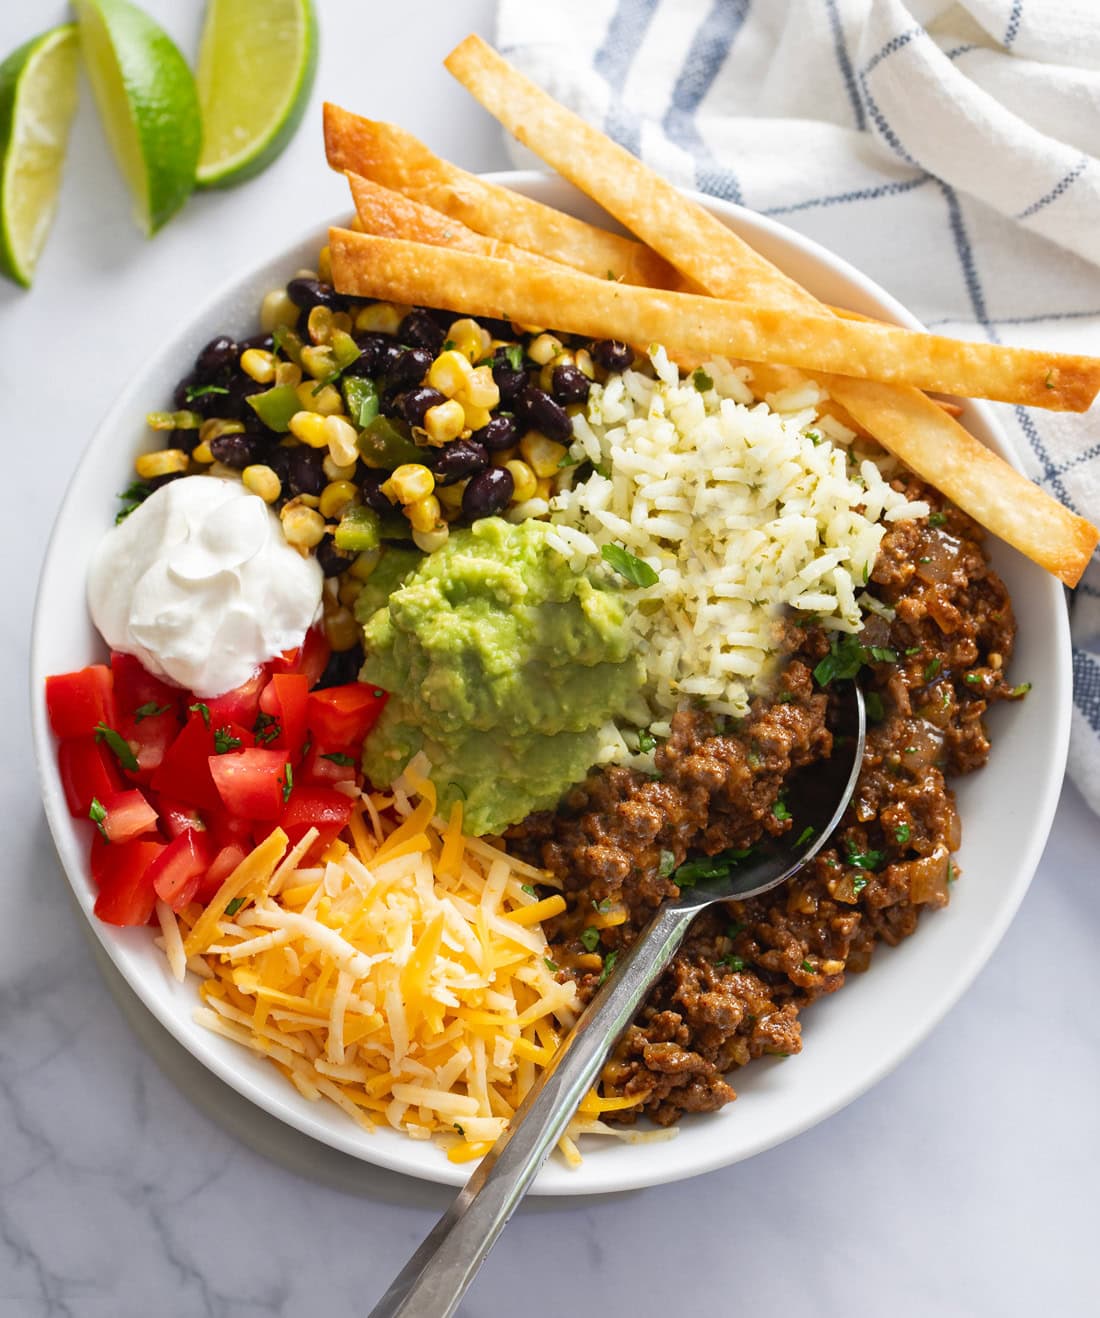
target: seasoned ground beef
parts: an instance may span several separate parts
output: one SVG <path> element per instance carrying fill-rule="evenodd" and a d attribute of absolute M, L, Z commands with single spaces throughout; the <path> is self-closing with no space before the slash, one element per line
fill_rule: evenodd
<path fill-rule="evenodd" d="M 877 940 L 893 945 L 914 931 L 922 909 L 946 905 L 961 833 L 948 777 L 981 767 L 990 750 L 983 715 L 992 702 L 1024 694 L 1005 680 L 1016 628 L 1006 590 L 982 554 L 982 530 L 959 510 L 939 506 L 936 494 L 913 482 L 908 497 L 928 499 L 935 510 L 926 521 L 895 526 L 886 535 L 868 588 L 881 603 L 860 637 L 868 661 L 861 674 L 871 718 L 863 767 L 853 800 L 829 845 L 788 884 L 759 898 L 716 906 L 697 917 L 686 941 L 613 1054 L 603 1076 L 612 1093 L 644 1097 L 637 1107 L 610 1116 L 630 1122 L 641 1112 L 666 1125 L 685 1112 L 714 1110 L 735 1098 L 727 1073 L 760 1055 L 789 1055 L 801 1050 L 799 1013 L 805 1005 L 843 985 L 847 973 L 867 969 Z M 829 755 L 828 695 L 813 681 L 813 669 L 829 652 L 829 639 L 819 627 L 801 629 L 772 700 L 758 699 L 737 727 L 692 710 L 674 716 L 670 738 L 656 752 L 657 779 L 619 767 L 602 769 L 570 793 L 557 811 L 534 814 L 508 833 L 512 850 L 551 871 L 563 885 L 569 908 L 546 927 L 554 958 L 587 999 L 594 992 L 610 953 L 629 945 L 663 899 L 678 892 L 672 872 L 690 853 L 712 855 L 792 828 L 778 801 L 792 772 Z"/>

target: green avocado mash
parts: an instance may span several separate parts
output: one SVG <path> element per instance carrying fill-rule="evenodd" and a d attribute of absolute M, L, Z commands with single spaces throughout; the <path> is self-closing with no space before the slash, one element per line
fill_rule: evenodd
<path fill-rule="evenodd" d="M 617 716 L 637 720 L 642 666 L 631 645 L 624 594 L 600 574 L 574 573 L 547 539 L 551 526 L 534 520 L 514 525 L 496 517 L 453 532 L 444 547 L 421 559 L 364 624 L 366 660 L 360 677 L 392 693 L 382 717 L 365 744 L 363 770 L 374 784 L 388 785 L 418 750 L 427 754 L 443 812 L 457 799 L 463 802 L 465 827 L 474 834 L 494 833 L 536 809 L 554 807 L 565 788 L 582 779 L 597 757 L 600 725 Z"/>

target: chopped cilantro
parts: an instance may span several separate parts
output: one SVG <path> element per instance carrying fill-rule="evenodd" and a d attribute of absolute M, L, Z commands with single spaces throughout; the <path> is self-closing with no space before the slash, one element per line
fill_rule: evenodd
<path fill-rule="evenodd" d="M 887 647 L 870 646 L 869 653 L 872 659 L 877 662 L 890 663 L 896 663 L 899 657 L 896 651 Z"/>
<path fill-rule="evenodd" d="M 445 352 L 455 350 L 456 346 L 456 342 L 452 339 L 448 338 L 443 343 L 441 351 Z"/>
<path fill-rule="evenodd" d="M 291 762 L 286 762 L 284 767 L 285 769 L 285 775 L 282 781 L 282 797 L 284 804 L 288 801 L 294 786 L 293 769 Z"/>
<path fill-rule="evenodd" d="M 882 862 L 885 856 L 884 852 L 871 849 L 865 852 L 858 852 L 851 842 L 845 842 L 846 860 L 851 865 L 869 871 L 875 871 Z"/>
<path fill-rule="evenodd" d="M 558 965 L 551 959 L 547 957 L 543 957 L 544 963 L 550 972 L 556 974 L 559 969 Z"/>
<path fill-rule="evenodd" d="M 1011 690 L 1010 695 L 1013 698 L 1019 698 L 1027 694 L 1032 688 L 1032 683 L 1028 682 L 1024 682 L 1016 686 Z"/>
<path fill-rule="evenodd" d="M 661 877 L 667 877 L 672 873 L 675 868 L 675 854 L 669 850 L 662 849 L 660 853 L 660 861 L 657 874 Z"/>
<path fill-rule="evenodd" d="M 145 482 L 135 481 L 123 492 L 118 495 L 119 499 L 123 501 L 124 506 L 117 514 L 115 520 L 116 525 L 125 520 L 134 509 L 153 493 L 152 487 Z"/>
<path fill-rule="evenodd" d="M 505 356 L 512 370 L 517 371 L 521 370 L 523 366 L 524 352 L 522 346 L 518 344 L 511 344 L 504 349 Z"/>
<path fill-rule="evenodd" d="M 330 761 L 341 766 L 352 766 L 356 763 L 353 757 L 341 752 L 335 752 L 333 753 L 324 753 L 319 757 Z"/>
<path fill-rule="evenodd" d="M 243 744 L 241 738 L 233 736 L 227 726 L 215 730 L 214 737 L 215 754 L 221 755 L 240 748 Z"/>
<path fill-rule="evenodd" d="M 743 958 L 734 954 L 728 954 L 719 960 L 717 964 L 727 966 L 734 972 L 738 972 L 744 970 L 745 966 L 745 962 Z"/>
<path fill-rule="evenodd" d="M 608 978 L 613 970 L 618 958 L 618 950 L 612 950 L 603 958 L 603 967 L 597 985 L 598 986 L 602 985 Z"/>
<path fill-rule="evenodd" d="M 865 709 L 868 717 L 873 722 L 878 723 L 883 721 L 885 714 L 883 702 L 880 694 L 876 691 L 867 691 L 864 696 Z"/>
<path fill-rule="evenodd" d="M 197 398 L 213 394 L 226 395 L 229 393 L 229 388 L 215 385 L 203 385 L 201 386 L 188 386 L 185 390 L 185 398 L 188 403 Z"/>
<path fill-rule="evenodd" d="M 845 633 L 834 635 L 831 641 L 830 652 L 814 667 L 813 676 L 820 686 L 827 686 L 834 680 L 843 680 L 855 677 L 865 660 L 865 651 L 856 635 Z"/>
<path fill-rule="evenodd" d="M 807 825 L 798 836 L 795 843 L 796 847 L 800 847 L 810 840 L 815 835 L 816 829 L 811 825 Z"/>
<path fill-rule="evenodd" d="M 714 388 L 714 382 L 711 376 L 701 367 L 697 367 L 693 372 L 691 376 L 691 380 L 695 388 L 700 392 L 705 392 Z"/>
<path fill-rule="evenodd" d="M 654 750 L 657 745 L 657 738 L 647 729 L 642 729 L 638 734 L 638 745 L 640 753 L 648 753 Z"/>
<path fill-rule="evenodd" d="M 229 916 L 235 915 L 241 908 L 244 904 L 246 900 L 246 896 L 238 896 L 230 901 L 225 908 L 225 914 Z"/>
<path fill-rule="evenodd" d="M 197 702 L 188 706 L 189 712 L 196 712 L 201 716 L 207 728 L 209 728 L 211 720 L 210 713 L 208 705 L 203 702 Z"/>
<path fill-rule="evenodd" d="M 867 885 L 868 881 L 866 877 L 860 876 L 853 879 L 852 886 L 853 890 L 853 894 L 857 896 Z"/>
<path fill-rule="evenodd" d="M 729 925 L 725 932 L 725 936 L 730 939 L 734 939 L 744 930 L 745 926 L 743 922 L 736 922 Z"/>
<path fill-rule="evenodd" d="M 909 842 L 911 835 L 911 830 L 908 824 L 904 824 L 897 827 L 895 831 L 895 839 L 898 845 L 904 845 Z"/>
<path fill-rule="evenodd" d="M 773 817 L 779 821 L 791 820 L 791 814 L 785 802 L 781 798 L 773 804 L 772 811 Z"/>
<path fill-rule="evenodd" d="M 904 653 L 906 657 L 910 657 L 919 653 L 920 653 L 922 647 L 918 646 L 913 646 L 905 649 Z"/>
<path fill-rule="evenodd" d="M 801 963 L 800 967 L 804 972 L 812 974 L 816 972 L 814 967 L 808 960 L 804 959 Z"/>
<path fill-rule="evenodd" d="M 947 873 L 946 877 L 948 883 L 954 882 L 957 877 L 957 873 L 953 863 L 949 858 L 947 869 Z"/>
<path fill-rule="evenodd" d="M 1047 372 L 1044 382 L 1046 388 L 1052 390 L 1056 387 L 1053 382 L 1053 368 Z"/>
<path fill-rule="evenodd" d="M 577 465 L 580 460 L 567 452 L 558 462 L 558 468 L 568 468 Z"/>
<path fill-rule="evenodd" d="M 588 926 L 580 933 L 580 942 L 587 952 L 594 953 L 600 942 L 600 931 L 593 926 Z"/>
<path fill-rule="evenodd" d="M 97 798 L 93 796 L 91 800 L 88 816 L 91 821 L 95 824 L 98 831 L 105 840 L 109 841 L 105 825 L 105 821 L 107 813 L 105 808 Z"/>
<path fill-rule="evenodd" d="M 461 1137 L 465 1138 L 465 1129 L 457 1122 L 453 1124 L 453 1128 Z"/>
<path fill-rule="evenodd" d="M 867 585 L 870 579 L 871 571 L 871 564 L 866 562 L 862 574 L 862 584 Z"/>
<path fill-rule="evenodd" d="M 601 556 L 615 571 L 634 586 L 647 587 L 654 585 L 658 580 L 658 574 L 650 565 L 634 555 L 621 546 L 614 544 L 607 544 L 602 547 Z"/>
<path fill-rule="evenodd" d="M 806 438 L 810 439 L 812 443 L 816 446 L 821 443 L 821 436 L 818 431 L 810 430 L 804 432 Z"/>
<path fill-rule="evenodd" d="M 524 884 L 520 886 L 524 892 L 533 897 L 537 896 L 535 888 L 529 884 Z"/>
<path fill-rule="evenodd" d="M 976 685 L 980 683 L 982 679 L 980 674 L 976 672 L 970 672 L 965 675 L 965 680 L 967 684 Z"/>
<path fill-rule="evenodd" d="M 725 878 L 733 868 L 751 855 L 754 847 L 745 848 L 731 848 L 708 857 L 700 857 L 685 862 L 671 874 L 679 887 L 691 886 L 702 880 Z"/>
<path fill-rule="evenodd" d="M 932 560 L 930 556 L 923 556 L 917 559 L 919 563 L 924 564 L 931 562 Z"/>
<path fill-rule="evenodd" d="M 946 517 L 944 513 L 940 512 L 932 512 L 928 518 L 928 524 L 933 527 L 938 527 L 944 525 L 946 521 Z"/>
<path fill-rule="evenodd" d="M 260 710 L 257 716 L 253 730 L 258 744 L 268 744 L 277 738 L 281 733 L 281 725 L 275 717 Z"/>
<path fill-rule="evenodd" d="M 593 909 L 600 913 L 606 913 L 611 909 L 612 903 L 610 898 L 605 898 L 598 902 L 593 899 L 592 903 Z"/>
<path fill-rule="evenodd" d="M 924 682 L 929 682 L 939 673 L 942 666 L 941 661 L 938 657 L 930 662 L 924 669 Z"/>
<path fill-rule="evenodd" d="M 135 722 L 140 722 L 145 718 L 158 716 L 169 711 L 169 705 L 158 706 L 153 700 L 138 707 L 134 712 Z"/>
<path fill-rule="evenodd" d="M 130 745 L 118 732 L 101 721 L 96 724 L 95 735 L 95 741 L 99 743 L 106 743 L 118 760 L 122 768 L 131 772 L 137 771 L 139 767 L 137 759 Z"/>

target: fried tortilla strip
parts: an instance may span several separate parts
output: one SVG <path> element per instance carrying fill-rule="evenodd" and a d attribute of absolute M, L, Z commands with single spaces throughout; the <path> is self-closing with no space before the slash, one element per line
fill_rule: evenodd
<path fill-rule="evenodd" d="M 729 354 L 751 362 L 777 362 L 808 371 L 840 373 L 861 378 L 912 383 L 939 392 L 1083 410 L 1100 388 L 1100 358 L 1092 362 L 1090 374 L 1076 368 L 1077 359 L 980 343 L 957 344 L 952 340 L 876 323 L 760 308 L 697 295 L 644 288 L 594 278 L 556 265 L 538 265 L 362 234 L 350 241 L 345 230 L 339 269 L 333 247 L 333 267 L 340 292 L 420 304 L 442 303 L 456 310 L 539 325 L 594 338 L 618 338 L 641 347 L 653 342 L 664 344 L 672 356 L 696 359 Z"/>
<path fill-rule="evenodd" d="M 324 107 L 324 131 L 327 161 L 337 171 L 355 173 L 429 207 L 486 236 L 505 239 L 516 246 L 596 276 L 651 287 L 688 288 L 690 283 L 661 257 L 633 239 L 604 230 L 466 172 L 437 157 L 415 137 L 396 126 L 362 118 L 327 102 Z"/>
<path fill-rule="evenodd" d="M 508 130 L 711 295 L 751 300 L 761 305 L 808 310 L 821 304 L 710 214 L 517 72 L 480 39 L 471 35 L 444 61 L 449 70 Z M 991 531 L 1070 585 L 1078 583 L 1100 535 L 1096 528 L 1023 479 L 1010 466 L 978 442 L 933 400 L 912 388 L 829 379 L 820 382 L 846 411 L 908 466 Z"/>

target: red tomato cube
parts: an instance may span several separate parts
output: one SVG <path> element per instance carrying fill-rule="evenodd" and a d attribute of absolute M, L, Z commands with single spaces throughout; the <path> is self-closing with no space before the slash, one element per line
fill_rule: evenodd
<path fill-rule="evenodd" d="M 387 694 L 369 684 L 356 682 L 310 692 L 308 704 L 307 721 L 315 743 L 326 750 L 361 743 L 377 721 L 385 705 Z"/>
<path fill-rule="evenodd" d="M 224 755 L 213 755 L 208 758 L 209 771 L 224 806 L 232 815 L 251 820 L 276 820 L 282 812 L 285 795 L 292 781 L 292 770 L 288 777 L 287 752 L 280 750 L 250 748 Z"/>
<path fill-rule="evenodd" d="M 180 834 L 163 850 L 150 867 L 149 876 L 157 896 L 177 912 L 183 910 L 194 897 L 212 860 L 212 850 L 206 834 L 189 830 Z"/>
<path fill-rule="evenodd" d="M 52 729 L 59 738 L 74 738 L 94 735 L 98 724 L 103 723 L 113 727 L 116 715 L 111 670 L 104 664 L 90 666 L 76 672 L 46 677 L 47 710 Z"/>
<path fill-rule="evenodd" d="M 164 849 L 164 844 L 145 840 L 135 840 L 119 844 L 104 843 L 97 833 L 93 844 L 92 869 L 99 882 L 99 892 L 95 905 L 95 914 L 105 922 L 121 926 L 143 925 L 148 923 L 154 911 L 156 894 L 149 876 L 150 869 Z"/>
<path fill-rule="evenodd" d="M 84 737 L 73 740 L 62 741 L 58 749 L 59 772 L 69 811 L 74 817 L 87 818 L 93 797 L 101 801 L 122 790 L 122 779 L 114 756 L 92 737 Z"/>
<path fill-rule="evenodd" d="M 143 835 L 157 832 L 158 816 L 141 791 L 135 788 L 114 793 L 99 801 L 100 809 L 104 812 L 101 819 L 91 816 L 111 844 L 125 843 Z"/>

